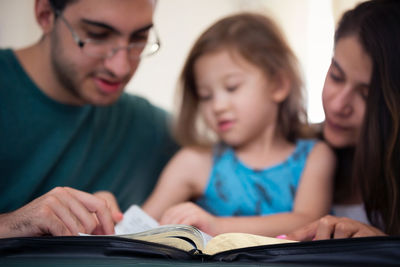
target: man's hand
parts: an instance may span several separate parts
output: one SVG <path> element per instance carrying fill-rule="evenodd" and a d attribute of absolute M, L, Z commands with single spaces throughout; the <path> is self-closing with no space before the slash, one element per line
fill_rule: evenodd
<path fill-rule="evenodd" d="M 115 207 L 119 210 L 114 197 L 114 202 L 110 200 L 109 196 L 104 198 L 104 192 L 97 196 L 67 187 L 57 187 L 44 195 L 34 200 L 16 211 L 0 215 L 0 237 L 14 237 L 31 236 L 52 235 L 56 236 L 69 235 L 76 235 L 79 233 L 114 234 L 114 221 L 112 215 L 112 210 L 116 210 Z"/>
<path fill-rule="evenodd" d="M 111 211 L 112 216 L 114 223 L 116 223 L 120 222 L 123 218 L 123 214 L 120 209 L 117 201 L 115 197 L 111 192 L 105 191 L 99 191 L 93 194 L 95 196 L 105 200 L 108 206 Z"/>
<path fill-rule="evenodd" d="M 318 220 L 287 235 L 287 239 L 293 240 L 306 241 L 314 240 L 345 238 L 356 237 L 377 236 L 381 236 L 385 235 L 382 231 L 374 227 L 365 224 L 355 220 L 343 217 L 337 217 L 328 215 Z"/>

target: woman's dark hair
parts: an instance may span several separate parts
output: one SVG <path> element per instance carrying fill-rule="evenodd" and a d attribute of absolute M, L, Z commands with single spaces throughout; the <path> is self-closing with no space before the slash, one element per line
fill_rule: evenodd
<path fill-rule="evenodd" d="M 355 155 L 354 172 L 355 181 L 361 188 L 363 199 L 368 217 L 373 225 L 383 229 L 386 233 L 396 235 L 400 234 L 400 135 L 400 9 L 400 0 L 373 0 L 362 3 L 344 14 L 338 26 L 335 36 L 335 43 L 341 38 L 349 36 L 356 36 L 366 53 L 370 56 L 373 66 L 372 75 L 366 105 L 366 111 L 359 142 L 357 146 Z"/>

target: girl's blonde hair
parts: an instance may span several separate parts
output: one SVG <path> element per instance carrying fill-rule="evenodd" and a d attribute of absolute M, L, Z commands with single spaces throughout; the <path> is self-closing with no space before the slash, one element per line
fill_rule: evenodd
<path fill-rule="evenodd" d="M 250 13 L 240 13 L 219 20 L 205 31 L 197 40 L 191 50 L 182 71 L 178 86 L 177 97 L 180 102 L 177 119 L 175 123 L 174 133 L 177 140 L 182 146 L 193 145 L 209 145 L 211 141 L 199 125 L 200 118 L 199 113 L 199 98 L 196 91 L 196 84 L 194 72 L 194 66 L 198 58 L 205 54 L 223 50 L 228 50 L 239 55 L 252 64 L 258 67 L 270 78 L 281 76 L 287 77 L 290 83 L 290 92 L 288 96 L 280 105 L 278 115 L 278 129 L 288 140 L 294 142 L 297 138 L 305 136 L 304 126 L 307 120 L 305 109 L 303 105 L 302 83 L 297 60 L 277 25 L 269 18 L 260 14 Z"/>

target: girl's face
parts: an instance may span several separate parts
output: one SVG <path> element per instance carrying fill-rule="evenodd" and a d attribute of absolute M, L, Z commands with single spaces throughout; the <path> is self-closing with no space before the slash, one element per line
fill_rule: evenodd
<path fill-rule="evenodd" d="M 227 51 L 223 50 L 206 54 L 198 58 L 194 66 L 194 70 L 196 81 L 196 87 L 199 98 L 199 110 L 208 127 L 212 129 L 219 137 L 223 141 L 228 144 L 235 147 L 247 144 L 265 137 L 267 132 L 274 132 L 279 103 L 274 100 L 273 84 L 259 68 L 249 63 L 241 57 Z"/>
<path fill-rule="evenodd" d="M 359 136 L 365 112 L 366 104 L 372 72 L 372 61 L 359 42 L 356 36 L 351 36 L 340 38 L 336 44 L 333 58 L 325 82 L 322 95 L 323 105 L 326 118 L 323 130 L 324 137 L 329 144 L 336 148 L 342 148 L 356 145 Z"/>

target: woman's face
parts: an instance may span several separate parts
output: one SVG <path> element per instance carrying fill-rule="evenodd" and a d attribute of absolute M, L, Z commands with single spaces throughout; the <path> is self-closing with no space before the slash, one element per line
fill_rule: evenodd
<path fill-rule="evenodd" d="M 351 146 L 355 146 L 358 140 L 365 112 L 366 103 L 372 72 L 372 61 L 370 57 L 364 50 L 356 36 L 348 36 L 338 40 L 335 46 L 334 54 L 325 82 L 322 95 L 323 105 L 326 118 L 323 130 L 323 134 L 326 141 L 335 148 L 342 148 Z"/>

